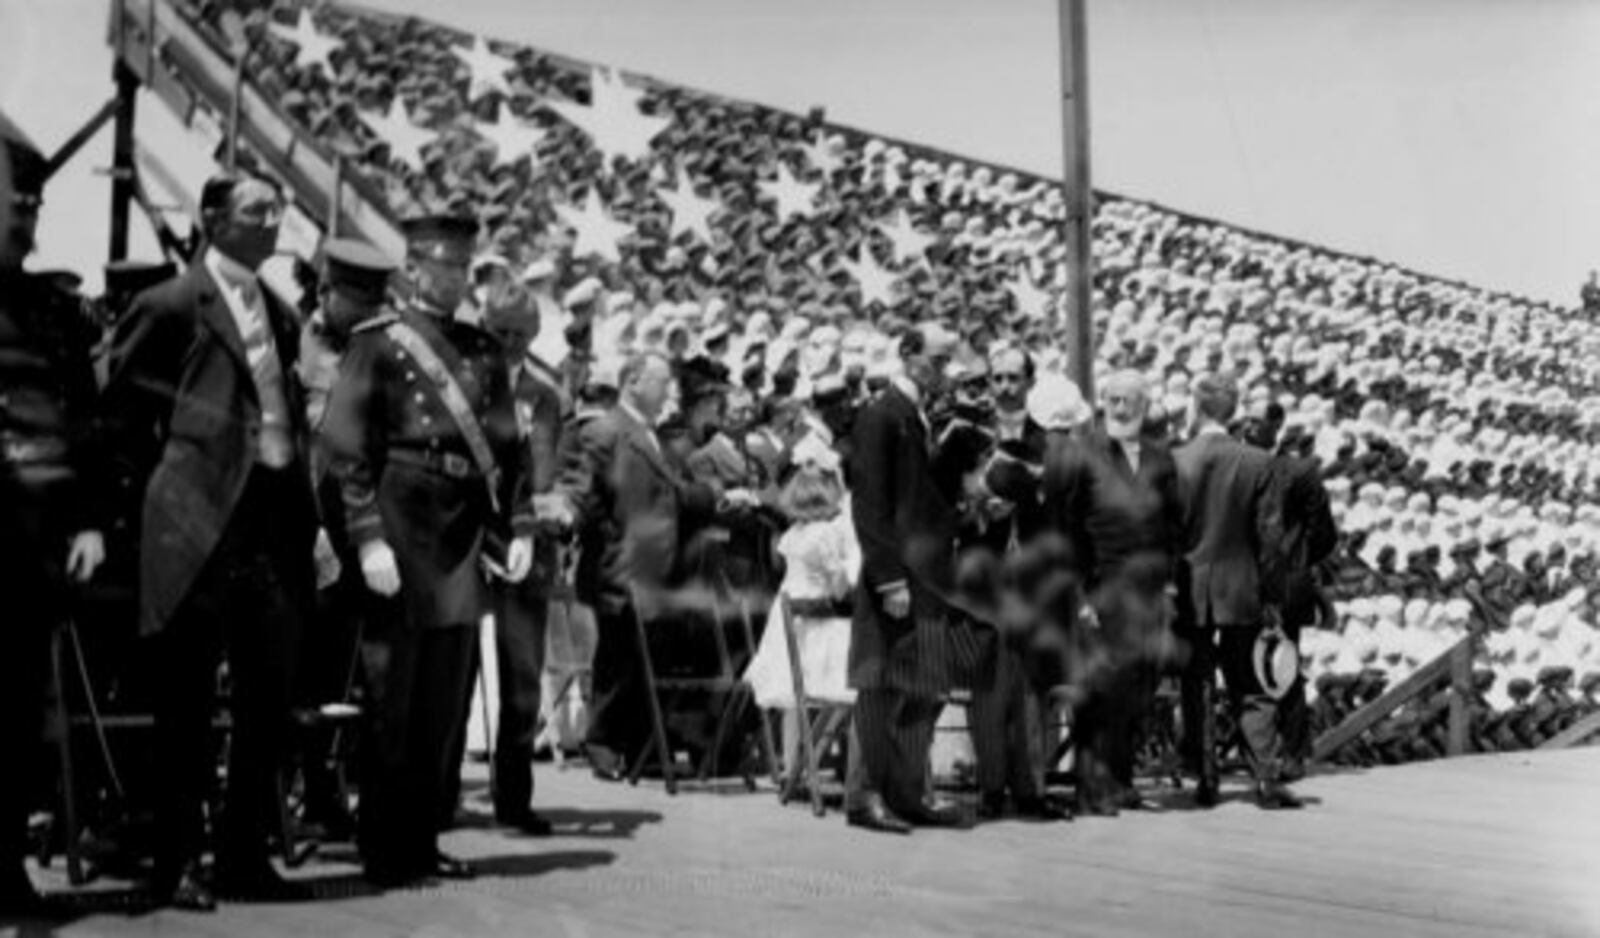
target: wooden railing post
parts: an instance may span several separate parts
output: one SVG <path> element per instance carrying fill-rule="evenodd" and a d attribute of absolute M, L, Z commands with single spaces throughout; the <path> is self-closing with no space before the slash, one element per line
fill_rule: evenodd
<path fill-rule="evenodd" d="M 1447 744 L 1447 755 L 1458 756 L 1468 752 L 1470 744 L 1470 732 L 1471 712 L 1469 705 L 1470 696 L 1473 692 L 1471 669 L 1474 643 L 1471 639 L 1458 643 L 1451 651 L 1451 690 L 1449 712 L 1449 730 Z"/>

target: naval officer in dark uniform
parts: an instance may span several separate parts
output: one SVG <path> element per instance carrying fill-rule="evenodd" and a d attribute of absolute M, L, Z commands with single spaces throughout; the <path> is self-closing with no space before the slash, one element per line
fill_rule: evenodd
<path fill-rule="evenodd" d="M 347 702 L 360 678 L 355 649 L 368 603 L 368 591 L 362 576 L 355 544 L 347 534 L 339 483 L 328 470 L 328 452 L 319 437 L 311 455 L 313 479 L 327 537 L 317 545 L 318 587 L 315 624 L 303 639 L 297 672 L 296 704 L 309 712 L 333 702 Z M 305 388 L 308 421 L 314 433 L 320 434 L 330 395 L 355 326 L 383 314 L 396 264 L 374 246 L 355 239 L 333 238 L 322 245 L 314 296 L 314 311 L 301 335 L 298 373 Z M 313 720 L 303 736 L 301 771 L 304 782 L 304 819 L 332 839 L 346 840 L 354 834 L 354 824 L 335 770 L 337 727 Z"/>
<path fill-rule="evenodd" d="M 468 687 L 477 655 L 477 625 L 490 606 L 483 561 L 490 560 L 511 581 L 521 581 L 531 567 L 533 515 L 527 493 L 527 462 L 500 344 L 485 331 L 454 318 L 469 290 L 469 264 L 478 224 L 468 217 L 434 216 L 406 222 L 408 295 L 396 311 L 356 327 L 330 399 L 322 433 L 342 493 L 349 537 L 356 543 L 359 568 L 377 603 L 369 613 L 362 648 L 369 694 L 358 839 L 368 878 L 385 886 L 431 877 L 471 877 L 471 867 L 438 851 L 440 811 L 451 775 L 461 768 L 451 757 L 465 728 Z"/>
<path fill-rule="evenodd" d="M 46 159 L 17 127 L 0 114 L 0 142 L 10 167 L 10 178 L 0 180 L 6 223 L 0 231 L 0 595 L 6 603 L 5 645 L 0 657 L 0 749 L 11 763 L 0 774 L 0 919 L 22 918 L 47 911 L 24 867 L 28 815 L 42 740 L 39 733 L 45 698 L 50 631 L 64 613 L 69 581 L 89 580 L 104 557 L 97 494 L 98 461 L 92 456 L 92 411 L 96 388 L 88 353 L 93 341 L 74 295 L 66 293 L 49 279 L 23 271 L 23 261 L 32 251 L 46 173 Z"/>

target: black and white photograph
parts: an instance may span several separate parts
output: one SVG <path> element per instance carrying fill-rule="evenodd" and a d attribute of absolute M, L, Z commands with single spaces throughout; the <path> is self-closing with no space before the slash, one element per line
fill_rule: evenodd
<path fill-rule="evenodd" d="M 1600 0 L 0 0 L 0 936 L 568 936 L 935 936 L 1600 938 Z"/>

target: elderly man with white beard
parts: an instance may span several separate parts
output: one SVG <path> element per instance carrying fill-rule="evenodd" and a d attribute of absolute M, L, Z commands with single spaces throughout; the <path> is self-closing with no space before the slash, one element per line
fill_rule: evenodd
<path fill-rule="evenodd" d="M 1142 803 L 1132 783 L 1138 728 L 1153 696 L 1158 668 L 1170 652 L 1178 548 L 1182 543 L 1183 517 L 1176 469 L 1167 444 L 1141 435 L 1150 405 L 1147 383 L 1136 371 L 1111 373 L 1101 384 L 1102 424 L 1056 444 L 1047 457 L 1043 486 L 1044 523 L 1071 543 L 1073 568 L 1086 587 L 1098 622 L 1097 653 L 1103 661 L 1090 680 L 1076 712 L 1078 813 L 1110 815 Z"/>

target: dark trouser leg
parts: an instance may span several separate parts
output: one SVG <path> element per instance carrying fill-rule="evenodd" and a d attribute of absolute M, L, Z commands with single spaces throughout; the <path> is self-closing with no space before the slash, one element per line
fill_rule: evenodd
<path fill-rule="evenodd" d="M 1219 659 L 1228 688 L 1231 709 L 1235 714 L 1252 771 L 1258 781 L 1278 781 L 1281 772 L 1282 748 L 1278 730 L 1278 703 L 1260 687 L 1251 660 L 1251 651 L 1260 632 L 1260 627 L 1230 627 L 1220 629 Z"/>
<path fill-rule="evenodd" d="M 1207 628 L 1191 628 L 1184 630 L 1182 637 L 1188 644 L 1190 654 L 1180 678 L 1181 710 L 1183 734 L 1180 744 L 1180 752 L 1185 768 L 1196 776 L 1200 784 L 1215 787 L 1218 781 L 1214 712 L 1216 658 L 1216 630 Z"/>
<path fill-rule="evenodd" d="M 479 625 L 475 624 L 470 628 L 472 635 L 471 653 L 461 699 L 453 711 L 460 714 L 459 724 L 452 728 L 443 757 L 451 768 L 445 778 L 438 802 L 439 824 L 441 831 L 455 827 L 455 818 L 461 802 L 461 772 L 465 761 L 468 727 L 471 717 L 471 708 L 481 665 Z"/>
<path fill-rule="evenodd" d="M 153 744 L 155 765 L 160 767 L 166 781 L 157 787 L 153 806 L 156 834 L 155 871 L 158 884 L 176 880 L 185 865 L 199 860 L 205 849 L 205 809 L 215 786 L 216 741 L 210 729 L 216 702 L 217 670 L 221 652 L 221 626 L 205 603 L 193 600 L 176 614 L 163 632 L 152 639 L 163 675 L 155 689 Z"/>
<path fill-rule="evenodd" d="M 417 774 L 419 788 L 418 817 L 435 819 L 418 837 L 418 848 L 428 860 L 437 852 L 437 835 L 444 825 L 437 819 L 438 808 L 452 790 L 458 791 L 461 767 L 460 754 L 478 656 L 478 624 L 474 623 L 451 627 L 422 629 L 419 641 L 418 668 L 413 687 L 414 699 L 406 735 L 407 762 Z"/>
<path fill-rule="evenodd" d="M 13 893 L 27 893 L 27 880 L 23 865 L 27 850 L 27 822 L 35 791 L 36 769 L 44 763 L 42 727 L 48 664 L 49 624 L 26 608 L 1 615 L 7 641 L 0 659 L 0 750 L 14 761 L 0 773 L 0 902 Z M 8 591 L 6 595 L 15 597 L 18 593 Z"/>
<path fill-rule="evenodd" d="M 1001 794 L 1009 787 L 1014 797 L 1022 798 L 1037 795 L 1038 784 L 1033 767 L 1027 717 L 1027 693 L 1020 655 L 1007 644 L 998 643 L 994 680 L 991 686 L 974 693 L 969 711 L 972 724 L 971 735 L 977 761 L 978 784 L 981 791 L 990 794 Z"/>
<path fill-rule="evenodd" d="M 541 701 L 541 679 L 544 663 L 548 599 L 537 591 L 520 586 L 503 589 L 497 593 L 496 624 L 496 644 L 499 692 L 499 721 L 495 751 L 494 802 L 497 815 L 518 812 L 529 807 L 534 791 L 532 762 Z"/>
<path fill-rule="evenodd" d="M 642 675 L 642 665 L 633 610 L 625 608 L 614 613 L 599 613 L 598 618 L 598 635 L 587 741 L 590 745 L 603 747 L 631 761 L 642 749 L 648 737 L 648 703 Z"/>
<path fill-rule="evenodd" d="M 894 689 L 861 690 L 856 705 L 857 739 L 861 753 L 862 786 L 864 790 L 879 792 L 892 811 L 899 813 L 913 813 L 927 797 L 927 761 L 935 726 L 942 703 L 936 699 L 915 698 Z"/>
<path fill-rule="evenodd" d="M 1143 740 L 1144 720 L 1153 699 L 1157 676 L 1150 666 L 1141 663 L 1124 667 L 1114 681 L 1110 718 L 1102 738 L 1102 753 L 1111 777 L 1118 787 L 1125 789 L 1133 787 L 1136 757 Z"/>
<path fill-rule="evenodd" d="M 290 709 L 294 659 L 299 632 L 299 613 L 271 555 L 263 552 L 255 566 L 238 569 L 235 575 L 249 578 L 230 593 L 235 605 L 226 617 L 223 632 L 229 663 L 232 725 L 223 816 L 217 848 L 219 867 L 237 864 L 246 869 L 267 861 L 267 834 L 277 824 L 280 773 L 285 765 L 291 728 Z"/>
<path fill-rule="evenodd" d="M 424 835 L 419 835 L 417 819 L 409 807 L 419 801 L 417 771 L 409 762 L 408 740 L 413 711 L 422 632 L 407 623 L 398 601 L 375 600 L 361 648 L 367 683 L 367 692 L 361 750 L 359 825 L 358 835 L 361 854 L 366 866 L 398 870 L 417 867 Z"/>

